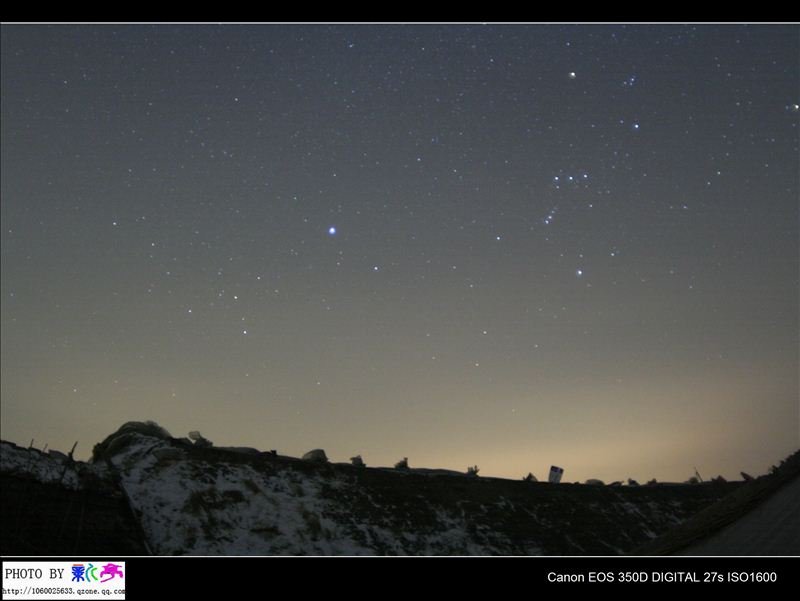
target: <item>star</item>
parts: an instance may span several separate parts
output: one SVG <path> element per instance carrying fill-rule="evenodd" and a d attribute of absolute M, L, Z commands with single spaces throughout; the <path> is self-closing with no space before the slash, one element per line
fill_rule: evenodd
<path fill-rule="evenodd" d="M 683 419 L 673 389 L 699 396 L 708 417 L 725 416 L 728 389 L 753 376 L 754 386 L 793 374 L 786 268 L 762 269 L 794 246 L 800 102 L 793 65 L 798 40 L 786 30 L 720 26 L 653 28 L 480 27 L 457 24 L 443 28 L 368 26 L 325 31 L 276 24 L 268 37 L 254 27 L 223 35 L 188 25 L 163 30 L 98 31 L 87 36 L 61 35 L 48 27 L 3 28 L 4 147 L 15 160 L 3 161 L 4 190 L 28 192 L 4 195 L 2 342 L 19 356 L 0 371 L 12 405 L 37 396 L 37 422 L 25 423 L 16 438 L 52 431 L 60 394 L 84 404 L 106 399 L 100 432 L 87 433 L 77 411 L 57 425 L 69 437 L 102 436 L 120 426 L 112 420 L 144 393 L 184 413 L 200 406 L 226 411 L 215 399 L 217 386 L 195 386 L 191 374 L 210 375 L 227 393 L 227 408 L 256 420 L 287 411 L 301 437 L 332 412 L 344 410 L 364 417 L 326 436 L 326 451 L 341 458 L 356 443 L 363 453 L 373 439 L 357 440 L 366 426 L 391 453 L 417 453 L 456 467 L 495 453 L 501 478 L 534 469 L 514 451 L 527 443 L 526 432 L 503 427 L 536 409 L 540 394 L 557 421 L 588 405 L 600 407 L 598 429 L 637 406 L 636 391 L 614 391 L 614 378 L 645 374 L 654 412 L 674 426 Z M 455 409 L 483 419 L 480 446 L 437 458 L 435 448 L 403 449 L 405 431 L 392 418 L 405 398 L 422 398 L 435 414 Z M 778 359 L 738 374 L 734 356 L 745 362 L 758 354 L 746 343 L 762 308 L 771 317 L 758 336 Z M 107 70 L 134 46 L 141 77 L 116 77 Z M 582 400 L 566 373 L 596 378 L 604 389 Z M 728 356 L 708 387 L 694 358 Z M 240 420 L 209 436 L 243 444 L 248 424 Z M 655 440 L 672 464 L 697 431 L 672 441 Z M 778 415 L 787 399 L 776 392 L 760 414 Z M 54 364 L 33 382 L 17 365 Z M 769 219 L 760 219 L 754 196 L 769 198 Z M 449 446 L 461 433 L 446 423 L 441 438 Z M 692 63 L 696 48 L 705 48 L 702 73 Z M 753 460 L 767 466 L 781 458 L 772 451 Z M 108 84 L 125 106 L 108 107 Z M 648 413 L 639 411 L 631 427 L 647 427 Z M 390 40 L 402 53 L 374 53 Z M 721 461 L 706 469 L 739 471 Z M 680 476 L 654 467 L 659 480 Z M 614 469 L 642 469 L 634 460 Z M 30 77 L 44 64 L 46 77 Z M 767 417 L 757 428 L 771 433 Z M 541 457 L 555 451 L 541 443 Z"/>

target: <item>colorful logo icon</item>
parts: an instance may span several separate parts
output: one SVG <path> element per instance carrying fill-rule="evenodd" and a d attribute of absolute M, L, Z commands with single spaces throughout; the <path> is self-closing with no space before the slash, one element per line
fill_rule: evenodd
<path fill-rule="evenodd" d="M 83 564 L 72 564 L 72 582 L 88 582 L 86 583 L 96 582 L 105 583 L 117 577 L 123 579 L 124 575 L 121 569 L 121 565 L 110 563 L 103 565 L 98 578 L 96 573 L 99 568 L 91 563 L 86 566 Z"/>

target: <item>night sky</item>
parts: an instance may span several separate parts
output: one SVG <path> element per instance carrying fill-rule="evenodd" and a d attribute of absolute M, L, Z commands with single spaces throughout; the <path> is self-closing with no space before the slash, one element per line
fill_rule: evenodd
<path fill-rule="evenodd" d="M 565 478 L 686 480 L 697 468 L 703 477 L 762 472 L 798 448 L 798 251 L 800 30 L 797 26 L 557 25 L 140 25 L 2 26 L 2 438 L 66 451 L 78 440 L 77 458 L 127 420 L 155 420 L 178 437 L 197 429 L 218 445 L 245 445 L 295 456 L 320 447 L 336 462 L 360 453 L 368 465 L 391 465 L 407 455 L 411 467 L 480 468 L 481 475 L 520 478 L 530 471 L 544 479 L 551 463 L 565 468 Z"/>

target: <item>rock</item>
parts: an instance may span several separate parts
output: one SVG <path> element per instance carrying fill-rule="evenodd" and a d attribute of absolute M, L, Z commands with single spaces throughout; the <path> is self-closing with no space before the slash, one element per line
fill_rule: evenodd
<path fill-rule="evenodd" d="M 587 479 L 585 482 L 586 485 L 603 486 L 604 482 L 602 480 L 596 479 Z"/>
<path fill-rule="evenodd" d="M 259 455 L 260 451 L 257 449 L 249 447 L 218 447 L 222 450 L 241 454 L 254 455 Z"/>
<path fill-rule="evenodd" d="M 350 458 L 351 464 L 356 467 L 365 467 L 365 463 L 364 463 L 362 458 L 359 454 L 355 456 Z"/>
<path fill-rule="evenodd" d="M 124 424 L 115 432 L 99 443 L 94 446 L 92 456 L 92 461 L 100 461 L 105 458 L 110 457 L 127 447 L 138 435 L 167 440 L 171 439 L 170 433 L 153 421 L 139 422 L 131 421 Z"/>
<path fill-rule="evenodd" d="M 114 456 L 129 446 L 135 438 L 135 434 L 129 432 L 125 432 L 108 438 L 102 443 L 104 447 L 102 452 L 108 457 Z M 94 450 L 97 451 L 97 445 Z"/>
<path fill-rule="evenodd" d="M 51 457 L 59 461 L 67 461 L 69 458 L 66 454 L 56 450 L 52 449 L 51 448 L 48 452 L 48 453 Z"/>
<path fill-rule="evenodd" d="M 302 455 L 302 460 L 310 462 L 319 463 L 327 463 L 328 459 L 323 449 L 314 449 Z"/>
<path fill-rule="evenodd" d="M 408 458 L 406 457 L 405 456 L 402 460 L 395 464 L 395 469 L 401 470 L 405 470 L 409 469 L 408 462 Z"/>
<path fill-rule="evenodd" d="M 172 460 L 176 460 L 181 459 L 184 455 L 183 451 L 177 448 L 171 447 L 166 447 L 153 450 L 153 454 L 157 459 L 167 461 Z"/>
<path fill-rule="evenodd" d="M 188 435 L 191 440 L 194 441 L 194 446 L 201 448 L 209 448 L 213 446 L 212 442 L 201 435 L 200 431 L 191 431 Z"/>

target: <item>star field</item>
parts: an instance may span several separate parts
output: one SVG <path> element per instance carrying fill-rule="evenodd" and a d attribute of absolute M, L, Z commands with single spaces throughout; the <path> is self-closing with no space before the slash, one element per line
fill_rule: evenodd
<path fill-rule="evenodd" d="M 798 447 L 798 131 L 800 91 L 800 39 L 797 26 L 428 25 L 2 26 L 2 427 L 4 439 L 68 448 L 78 437 L 83 454 L 124 421 L 154 419 L 178 437 L 195 428 L 218 444 L 249 445 L 297 456 L 319 446 L 338 462 L 360 453 L 369 465 L 390 465 L 406 455 L 413 466 L 461 468 L 478 463 L 482 474 L 517 478 L 562 464 L 566 479 L 687 479 L 696 465 L 703 475 L 760 473 Z"/>

